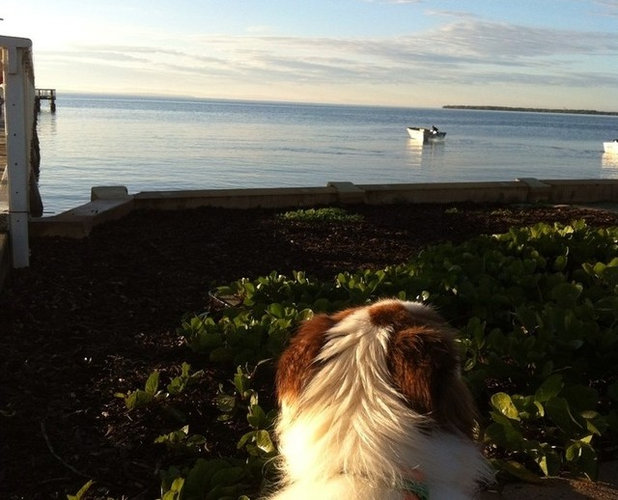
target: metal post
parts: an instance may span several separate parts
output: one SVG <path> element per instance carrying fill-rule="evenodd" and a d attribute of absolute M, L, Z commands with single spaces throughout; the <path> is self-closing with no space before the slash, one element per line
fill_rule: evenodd
<path fill-rule="evenodd" d="M 27 110 L 32 108 L 26 104 L 26 96 L 30 93 L 26 92 L 27 78 L 25 67 L 26 57 L 30 57 L 31 40 L 25 39 L 11 39 L 11 37 L 1 37 L 3 48 L 3 64 L 5 99 L 5 124 L 7 159 L 9 215 L 9 232 L 12 254 L 12 263 L 14 268 L 29 267 L 29 243 L 28 234 L 29 212 L 29 185 L 30 165 L 29 165 L 27 124 L 29 119 Z"/>

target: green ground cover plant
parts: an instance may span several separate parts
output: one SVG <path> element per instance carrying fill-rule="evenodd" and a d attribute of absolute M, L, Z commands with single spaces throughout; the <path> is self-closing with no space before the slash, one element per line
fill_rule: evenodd
<path fill-rule="evenodd" d="M 234 424 L 238 430 L 236 452 L 227 457 L 210 457 L 201 435 L 193 435 L 184 424 L 175 432 L 158 437 L 158 443 L 192 450 L 162 473 L 162 499 L 255 498 L 273 476 L 272 462 L 278 453 L 271 432 L 276 412 L 270 394 L 275 362 L 300 322 L 319 312 L 329 312 L 386 297 L 425 301 L 433 305 L 459 331 L 464 375 L 481 410 L 479 440 L 498 473 L 526 480 L 566 473 L 595 478 L 599 463 L 618 443 L 618 228 L 598 229 L 579 221 L 567 226 L 540 224 L 499 235 L 478 237 L 459 245 L 443 244 L 428 248 L 408 263 L 379 270 L 344 271 L 329 281 L 316 280 L 299 271 L 285 277 L 275 272 L 255 279 L 243 279 L 216 289 L 215 295 L 228 305 L 185 318 L 178 329 L 194 359 L 203 359 L 202 364 L 227 367 L 230 380 L 221 382 L 213 404 L 219 409 L 219 420 Z M 199 374 L 186 365 L 179 379 L 162 388 L 157 375 L 151 374 L 142 389 L 122 395 L 128 408 L 140 405 L 156 405 L 174 398 Z"/>
<path fill-rule="evenodd" d="M 359 222 L 363 220 L 362 216 L 358 214 L 351 214 L 342 208 L 334 207 L 325 207 L 316 209 L 312 208 L 308 209 L 301 209 L 285 212 L 279 215 L 281 219 L 289 221 L 312 222 L 333 222 L 340 223 Z"/>

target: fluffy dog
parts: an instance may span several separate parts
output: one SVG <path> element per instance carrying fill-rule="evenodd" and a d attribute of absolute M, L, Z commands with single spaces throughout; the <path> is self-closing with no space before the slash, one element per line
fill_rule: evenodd
<path fill-rule="evenodd" d="M 281 456 L 282 487 L 271 499 L 318 499 L 394 500 L 409 499 L 453 500 L 472 498 L 480 481 L 487 481 L 490 477 L 488 466 L 473 441 L 476 413 L 472 398 L 460 375 L 459 361 L 452 331 L 434 310 L 420 303 L 384 300 L 366 307 L 348 309 L 331 316 L 320 314 L 303 324 L 280 359 L 276 377 L 277 394 L 281 410 L 276 430 Z"/>

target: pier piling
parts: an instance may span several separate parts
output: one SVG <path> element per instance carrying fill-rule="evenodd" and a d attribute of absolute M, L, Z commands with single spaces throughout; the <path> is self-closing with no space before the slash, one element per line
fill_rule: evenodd
<path fill-rule="evenodd" d="M 40 100 L 50 100 L 50 110 L 53 114 L 56 110 L 56 103 L 55 105 L 56 97 L 56 93 L 55 89 L 36 89 L 35 100 L 35 106 L 36 112 L 40 112 L 41 108 Z"/>

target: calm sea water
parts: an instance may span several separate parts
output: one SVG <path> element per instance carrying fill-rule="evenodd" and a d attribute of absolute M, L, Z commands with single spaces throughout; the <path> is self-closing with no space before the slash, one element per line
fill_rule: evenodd
<path fill-rule="evenodd" d="M 535 177 L 541 179 L 618 178 L 618 157 L 603 154 L 602 141 L 618 137 L 618 117 L 582 115 L 320 105 L 230 101 L 71 96 L 59 95 L 56 114 L 49 113 L 44 101 L 38 124 L 41 153 L 40 189 L 47 215 L 63 211 L 89 201 L 91 186 L 126 185 L 130 193 L 151 190 L 311 186 L 323 186 L 330 181 L 348 181 L 360 184 L 512 180 L 518 177 Z M 434 124 L 448 133 L 444 144 L 419 145 L 408 139 L 405 126 L 429 126 Z"/>

